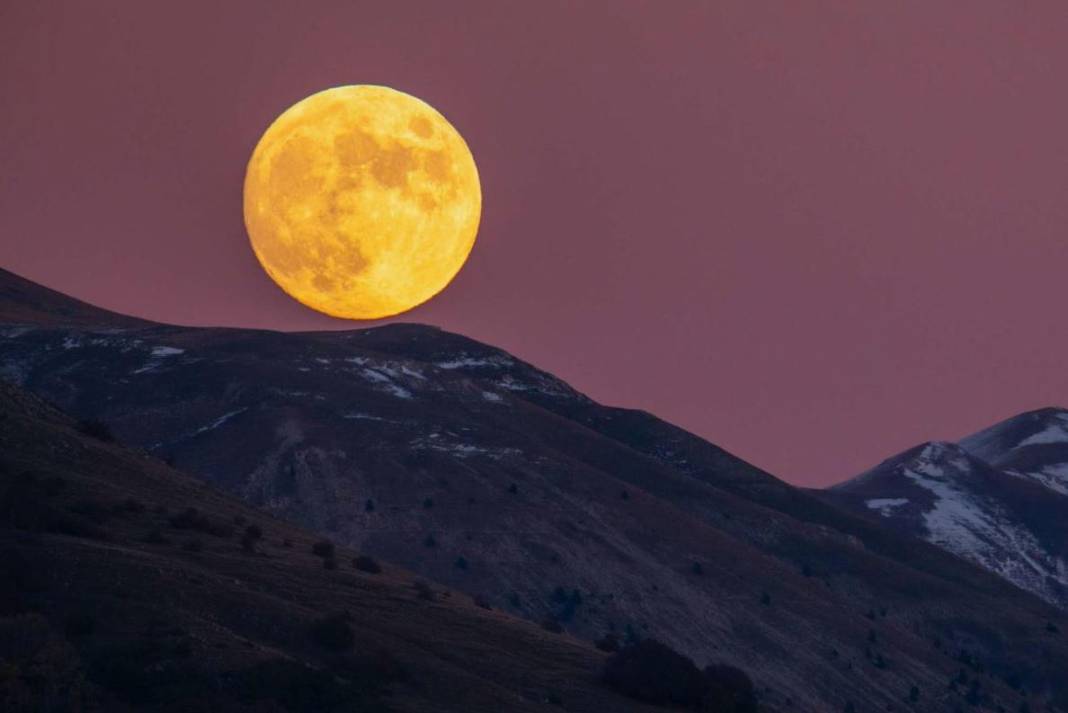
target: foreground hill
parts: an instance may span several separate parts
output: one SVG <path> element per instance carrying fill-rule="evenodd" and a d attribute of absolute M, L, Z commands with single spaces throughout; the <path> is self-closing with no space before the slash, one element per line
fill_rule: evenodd
<path fill-rule="evenodd" d="M 945 711 L 972 703 L 985 709 L 1064 704 L 1068 653 L 1060 612 L 981 569 L 796 489 L 690 434 L 645 413 L 600 406 L 560 381 L 501 351 L 430 327 L 403 325 L 347 332 L 299 334 L 157 325 L 93 326 L 72 300 L 51 296 L 79 320 L 25 318 L 25 310 L 0 308 L 0 368 L 6 378 L 48 398 L 81 418 L 102 419 L 122 441 L 137 445 L 269 512 L 487 601 L 495 609 L 556 625 L 583 638 L 656 636 L 701 662 L 724 661 L 750 671 L 769 705 L 815 711 L 884 709 L 904 705 L 916 710 Z"/>
<path fill-rule="evenodd" d="M 547 701 L 581 711 L 645 710 L 644 706 L 611 693 L 598 682 L 605 655 L 577 640 L 475 605 L 469 597 L 434 586 L 421 589 L 412 574 L 384 563 L 378 573 L 354 569 L 352 551 L 337 551 L 333 570 L 311 551 L 319 538 L 221 494 L 151 458 L 86 435 L 90 431 L 31 397 L 0 383 L 0 708 L 6 711 L 190 710 L 401 711 L 545 710 Z"/>
<path fill-rule="evenodd" d="M 1056 605 L 1068 610 L 1068 412 L 1058 409 L 1045 409 L 1022 414 L 955 443 L 927 443 L 885 461 L 872 470 L 829 490 L 830 497 L 841 504 L 876 516 L 895 530 L 923 538 L 979 565 Z"/>

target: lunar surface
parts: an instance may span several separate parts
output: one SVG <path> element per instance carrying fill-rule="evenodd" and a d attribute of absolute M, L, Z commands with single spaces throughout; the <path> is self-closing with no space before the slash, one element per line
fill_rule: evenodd
<path fill-rule="evenodd" d="M 244 217 L 253 250 L 267 273 L 284 291 L 307 306 L 333 316 L 352 319 L 374 319 L 397 314 L 421 304 L 442 290 L 460 270 L 473 247 L 480 219 L 481 191 L 475 162 L 463 138 L 441 114 L 420 99 L 386 87 L 361 85 L 333 88 L 310 96 L 287 109 L 266 131 L 249 160 L 244 187 Z"/>

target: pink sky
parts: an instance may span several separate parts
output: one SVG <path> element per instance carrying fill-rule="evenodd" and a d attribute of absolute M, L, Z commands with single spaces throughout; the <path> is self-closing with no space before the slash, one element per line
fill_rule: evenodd
<path fill-rule="evenodd" d="M 289 104 L 324 87 L 355 83 L 385 84 L 419 96 L 444 112 L 469 143 L 482 174 L 484 207 L 480 237 L 466 267 L 444 294 L 400 319 L 434 324 L 498 345 L 566 379 L 600 401 L 652 410 L 792 482 L 814 485 L 840 480 L 922 440 L 956 438 L 1027 408 L 1068 403 L 1068 252 L 1068 5 L 1062 0 L 856 2 L 852 0 L 697 2 L 210 2 L 11 2 L 0 4 L 0 266 L 102 306 L 162 321 L 296 330 L 360 327 L 315 314 L 288 298 L 263 274 L 246 243 L 240 203 L 244 163 L 267 124 Z"/>

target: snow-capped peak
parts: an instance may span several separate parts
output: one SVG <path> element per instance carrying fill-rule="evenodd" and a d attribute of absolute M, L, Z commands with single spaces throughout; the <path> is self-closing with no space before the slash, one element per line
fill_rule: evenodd
<path fill-rule="evenodd" d="M 1068 447 L 1068 410 L 1050 407 L 1022 413 L 969 436 L 959 442 L 962 447 L 977 457 L 993 464 L 1004 460 L 1020 449 L 1030 446 L 1060 444 Z"/>

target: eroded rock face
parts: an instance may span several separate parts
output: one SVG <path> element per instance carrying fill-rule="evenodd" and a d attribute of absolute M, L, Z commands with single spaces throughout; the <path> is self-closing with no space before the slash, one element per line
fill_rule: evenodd
<path fill-rule="evenodd" d="M 648 414 L 598 405 L 559 380 L 499 350 L 435 328 L 403 324 L 350 332 L 286 334 L 263 331 L 30 319 L 0 308 L 4 376 L 82 418 L 101 419 L 126 443 L 139 447 L 261 508 L 472 595 L 505 612 L 538 621 L 552 618 L 577 637 L 656 636 L 699 662 L 726 661 L 750 671 L 771 704 L 834 711 L 849 703 L 898 703 L 915 685 L 940 697 L 921 698 L 920 710 L 945 710 L 947 683 L 961 667 L 953 657 L 962 650 L 993 672 L 992 697 L 1023 660 L 1035 689 L 1056 679 L 1039 653 L 1047 643 L 1044 627 L 1057 611 L 978 568 L 783 483 L 715 446 Z M 78 314 L 77 303 L 67 300 L 65 311 Z"/>

